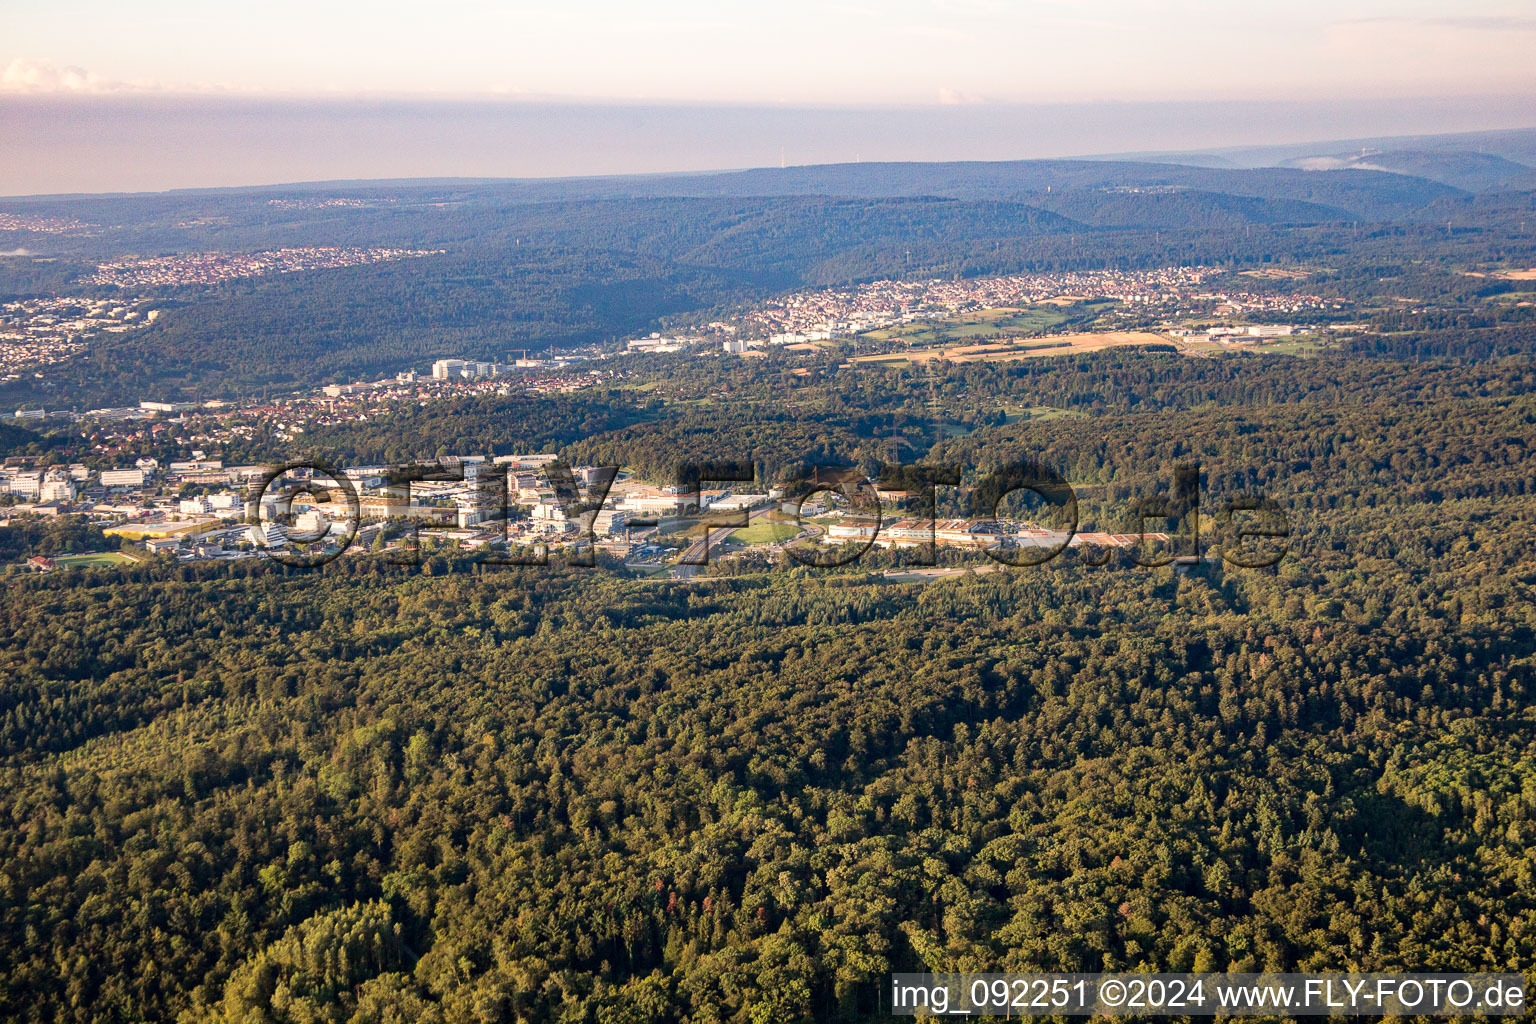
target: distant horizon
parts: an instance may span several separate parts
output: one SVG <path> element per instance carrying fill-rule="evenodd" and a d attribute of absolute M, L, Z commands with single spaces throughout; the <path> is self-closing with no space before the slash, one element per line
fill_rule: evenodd
<path fill-rule="evenodd" d="M 1090 8 L 1048 0 L 890 0 L 875 6 L 856 0 L 781 0 L 773 5 L 657 0 L 641 7 L 610 0 L 445 0 L 430 7 L 394 2 L 272 0 L 258 7 L 152 0 L 129 4 L 74 0 L 0 13 L 0 93 L 193 93 L 268 97 L 565 97 L 581 102 L 892 105 L 1045 102 L 1276 100 L 1286 97 L 1328 102 L 1421 95 L 1469 96 L 1536 91 L 1536 70 L 1528 59 L 1536 28 L 1528 0 L 1251 0 L 1239 8 L 1212 0 L 1103 0 Z"/>
<path fill-rule="evenodd" d="M 1039 159 L 1134 159 L 1162 155 L 1448 134 L 1509 131 L 1536 128 L 1536 98 L 1524 95 L 1400 100 L 1001 104 L 954 106 L 790 106 L 723 104 L 606 104 L 524 101 L 268 99 L 229 96 L 113 95 L 0 95 L 0 129 L 11 142 L 10 158 L 0 170 L 0 195 L 6 198 L 291 186 L 327 182 L 433 179 L 517 180 L 709 173 L 779 167 L 869 162 L 990 162 Z"/>

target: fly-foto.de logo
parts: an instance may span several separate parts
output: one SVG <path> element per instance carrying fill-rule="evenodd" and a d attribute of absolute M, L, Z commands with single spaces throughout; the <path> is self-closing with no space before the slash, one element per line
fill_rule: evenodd
<path fill-rule="evenodd" d="M 898 549 L 907 565 L 936 565 L 944 548 L 975 552 L 1000 565 L 1021 568 L 1043 566 L 1069 553 L 1086 566 L 1183 567 L 1213 558 L 1238 569 L 1275 566 L 1290 550 L 1291 525 L 1283 509 L 1265 494 L 1203 495 L 1199 463 L 1178 464 L 1145 495 L 1095 512 L 1120 524 L 1117 530 L 1081 529 L 1079 490 L 1054 468 L 1034 460 L 1011 463 L 979 477 L 956 465 L 885 465 L 872 475 L 855 467 L 821 464 L 764 487 L 759 468 L 749 461 L 681 462 L 667 484 L 640 490 L 616 466 L 574 468 L 552 461 L 531 474 L 484 462 L 449 461 L 347 470 L 315 458 L 270 466 L 250 487 L 245 510 L 253 541 L 264 554 L 287 567 L 316 568 L 366 544 L 394 564 L 419 565 L 422 535 L 448 533 L 478 549 L 477 563 L 486 566 L 597 565 L 596 552 L 618 535 L 626 545 L 668 539 L 679 566 L 706 566 L 716 541 L 765 523 L 784 532 L 772 547 L 800 565 L 824 569 L 852 565 L 873 550 Z"/>

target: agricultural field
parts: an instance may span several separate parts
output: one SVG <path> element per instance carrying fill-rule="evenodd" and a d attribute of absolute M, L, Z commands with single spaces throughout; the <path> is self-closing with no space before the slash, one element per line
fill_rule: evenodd
<path fill-rule="evenodd" d="M 1258 268 L 1241 271 L 1240 276 L 1262 280 L 1299 280 L 1304 279 L 1312 275 L 1313 271 L 1301 268 Z"/>
<path fill-rule="evenodd" d="M 1108 331 L 1049 336 L 1025 342 L 960 345 L 915 349 L 901 352 L 852 357 L 852 363 L 921 364 L 937 360 L 956 362 L 995 362 L 1026 358 L 1099 351 L 1116 347 L 1174 344 L 1167 336 L 1147 331 Z"/>
<path fill-rule="evenodd" d="M 1037 307 L 988 309 L 944 320 L 919 322 L 872 331 L 859 336 L 860 340 L 875 342 L 900 341 L 912 346 L 938 346 L 967 343 L 984 338 L 990 339 L 1034 336 L 1059 325 L 1069 317 L 1058 309 Z"/>

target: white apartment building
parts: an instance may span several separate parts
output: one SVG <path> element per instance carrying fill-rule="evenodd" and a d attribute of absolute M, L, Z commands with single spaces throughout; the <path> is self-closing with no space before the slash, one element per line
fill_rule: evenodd
<path fill-rule="evenodd" d="M 432 369 L 433 377 L 440 380 L 457 379 L 474 379 L 497 376 L 510 372 L 512 366 L 497 363 L 458 359 L 442 359 L 434 362 Z"/>
<path fill-rule="evenodd" d="M 132 469 L 115 469 L 102 471 L 100 478 L 103 487 L 111 488 L 142 487 L 145 481 L 145 474 L 143 469 L 136 468 Z"/>
<path fill-rule="evenodd" d="M 39 497 L 41 501 L 57 501 L 68 502 L 73 501 L 76 495 L 76 488 L 74 482 L 65 473 L 58 471 L 50 471 L 39 487 Z"/>
<path fill-rule="evenodd" d="M 221 460 L 209 460 L 195 459 L 183 461 L 174 461 L 169 464 L 169 471 L 173 473 L 191 473 L 214 472 L 222 470 L 223 465 Z"/>
<path fill-rule="evenodd" d="M 308 536 L 323 536 L 330 528 L 330 521 L 319 508 L 309 508 L 295 517 L 293 529 L 299 533 Z"/>
<path fill-rule="evenodd" d="M 493 480 L 499 476 L 505 477 L 505 472 L 503 468 L 486 463 L 481 457 L 472 461 L 467 459 L 462 461 L 460 466 L 465 484 L 479 484 Z"/>
<path fill-rule="evenodd" d="M 536 531 L 551 533 L 562 533 L 574 531 L 579 527 L 558 503 L 545 500 L 534 505 L 531 512 L 532 525 Z"/>
<path fill-rule="evenodd" d="M 629 494 L 623 500 L 623 509 L 638 518 L 678 515 L 683 509 L 683 499 L 676 495 L 659 495 Z"/>
<path fill-rule="evenodd" d="M 39 496 L 43 480 L 43 474 L 39 471 L 27 471 L 14 473 L 10 479 L 10 493 L 17 496 L 35 498 Z"/>
<path fill-rule="evenodd" d="M 628 512 L 618 509 L 602 509 L 596 513 L 593 522 L 593 531 L 595 535 L 606 537 L 620 535 L 627 532 L 631 516 Z"/>
<path fill-rule="evenodd" d="M 258 545 L 271 548 L 284 547 L 287 543 L 287 529 L 279 523 L 269 523 L 264 525 L 250 527 L 250 535 L 252 542 Z"/>
<path fill-rule="evenodd" d="M 457 506 L 456 515 L 456 523 L 459 528 L 468 528 L 488 521 L 495 518 L 498 510 L 488 505 L 464 503 Z"/>

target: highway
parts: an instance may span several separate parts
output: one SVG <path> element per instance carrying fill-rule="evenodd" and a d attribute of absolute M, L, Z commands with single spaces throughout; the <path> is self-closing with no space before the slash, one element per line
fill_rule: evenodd
<path fill-rule="evenodd" d="M 705 530 L 681 553 L 676 564 L 675 574 L 681 579 L 696 575 L 707 561 L 706 545 L 711 537 L 721 531 L 728 532 L 742 527 L 736 526 L 712 526 Z M 747 525 L 776 511 L 778 507 L 775 503 L 752 511 L 747 516 Z"/>

